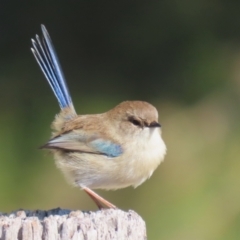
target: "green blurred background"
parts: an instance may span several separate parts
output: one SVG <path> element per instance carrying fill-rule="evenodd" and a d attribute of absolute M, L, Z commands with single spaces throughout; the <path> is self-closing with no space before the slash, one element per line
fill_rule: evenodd
<path fill-rule="evenodd" d="M 136 189 L 131 188 L 115 191 L 97 191 L 104 197 L 108 199 L 122 209 L 133 209 L 141 215 L 146 222 L 149 239 L 180 240 L 191 240 L 240 239 L 240 108 L 240 2 L 232 0 L 226 1 L 189 0 L 177 1 L 172 0 L 158 1 L 82 1 L 21 1 L 13 0 L 0 2 L 0 173 L 0 211 L 7 212 L 20 208 L 29 209 L 49 209 L 57 207 L 73 209 L 96 210 L 95 206 L 85 193 L 68 185 L 48 152 L 37 149 L 50 138 L 50 124 L 59 109 L 57 102 L 30 52 L 30 39 L 40 32 L 40 24 L 44 23 L 50 33 L 63 68 L 78 114 L 105 112 L 123 100 L 143 100 L 151 102 L 158 108 L 163 129 L 163 137 L 168 147 L 168 152 L 165 160 L 148 181 Z"/>

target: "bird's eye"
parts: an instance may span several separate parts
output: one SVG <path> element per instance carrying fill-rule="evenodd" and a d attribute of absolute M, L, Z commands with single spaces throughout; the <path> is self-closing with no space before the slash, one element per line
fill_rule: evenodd
<path fill-rule="evenodd" d="M 139 120 L 132 117 L 130 117 L 129 120 L 133 125 L 137 126 L 142 127 L 142 122 Z"/>

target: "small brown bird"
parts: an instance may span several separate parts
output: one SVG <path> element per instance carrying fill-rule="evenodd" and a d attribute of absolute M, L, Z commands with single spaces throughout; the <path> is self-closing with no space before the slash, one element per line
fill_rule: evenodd
<path fill-rule="evenodd" d="M 121 103 L 112 109 L 102 114 L 86 115 L 77 115 L 73 105 L 69 91 L 56 54 L 49 35 L 44 25 L 41 25 L 43 36 L 42 41 L 36 34 L 36 41 L 32 39 L 33 48 L 31 49 L 35 57 L 54 93 L 59 103 L 61 110 L 52 123 L 53 132 L 52 137 L 42 148 L 50 149 L 54 156 L 56 164 L 63 172 L 67 179 L 74 185 L 81 188 L 92 198 L 99 208 L 106 206 L 110 208 L 116 207 L 90 189 L 117 189 L 132 186 L 136 187 L 141 184 L 152 175 L 153 172 L 163 160 L 166 153 L 166 147 L 161 137 L 161 127 L 158 121 L 158 113 L 155 107 L 146 102 L 140 101 L 126 101 Z"/>

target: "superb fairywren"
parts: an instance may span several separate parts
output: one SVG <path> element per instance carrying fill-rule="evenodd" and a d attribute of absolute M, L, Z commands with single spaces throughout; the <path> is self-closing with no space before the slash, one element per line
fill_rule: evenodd
<path fill-rule="evenodd" d="M 106 206 L 112 208 L 116 207 L 90 189 L 115 189 L 127 187 L 131 185 L 136 187 L 149 178 L 163 159 L 166 153 L 166 147 L 161 137 L 161 127 L 158 121 L 158 113 L 156 108 L 147 102 L 141 101 L 126 101 L 121 103 L 112 109 L 102 114 L 86 115 L 77 115 L 73 105 L 69 91 L 55 51 L 49 35 L 44 25 L 41 25 L 43 36 L 42 40 L 36 34 L 36 41 L 32 39 L 33 48 L 31 49 L 35 57 L 54 93 L 59 103 L 61 110 L 52 123 L 53 132 L 52 137 L 42 148 L 50 149 L 54 156 L 56 164 L 72 184 L 81 188 L 93 199 L 99 208 Z"/>

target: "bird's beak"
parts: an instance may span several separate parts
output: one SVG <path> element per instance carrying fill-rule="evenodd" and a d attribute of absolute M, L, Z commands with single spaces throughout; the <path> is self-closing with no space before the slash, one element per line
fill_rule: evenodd
<path fill-rule="evenodd" d="M 150 128 L 161 127 L 161 125 L 157 122 L 153 121 L 155 122 L 151 122 L 149 125 Z"/>

